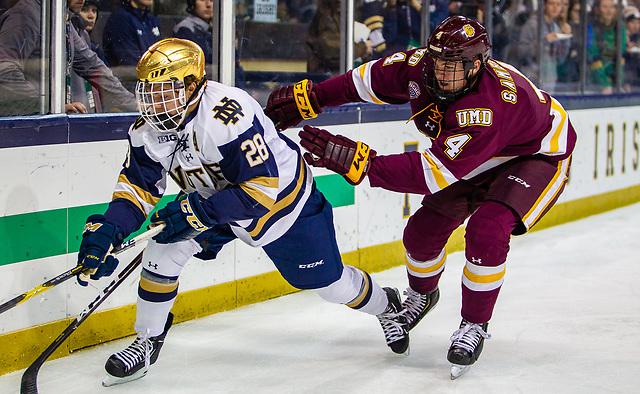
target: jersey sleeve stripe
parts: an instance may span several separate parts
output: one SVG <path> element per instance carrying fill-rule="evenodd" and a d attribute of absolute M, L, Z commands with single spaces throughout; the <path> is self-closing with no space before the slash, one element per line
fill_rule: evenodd
<path fill-rule="evenodd" d="M 423 168 L 425 175 L 425 180 L 428 187 L 432 194 L 445 188 L 458 180 L 434 157 L 427 151 L 422 153 L 423 160 Z"/>
<path fill-rule="evenodd" d="M 275 203 L 275 199 L 277 198 L 278 178 L 258 177 L 240 184 L 241 189 L 259 203 L 269 209 L 271 209 Z M 273 197 L 268 194 L 274 195 Z"/>
<path fill-rule="evenodd" d="M 126 191 L 119 191 L 115 190 L 112 196 L 112 201 L 116 200 L 117 199 L 124 199 L 129 201 L 139 208 L 146 218 L 148 215 L 147 211 L 144 209 L 139 201 L 135 196 L 135 195 L 130 192 Z"/>
<path fill-rule="evenodd" d="M 554 117 L 550 131 L 547 134 L 542 141 L 540 150 L 536 153 L 553 156 L 554 155 L 560 155 L 565 154 L 567 149 L 568 129 L 567 114 L 563 107 L 554 99 L 552 99 L 551 104 L 550 114 Z"/>
<path fill-rule="evenodd" d="M 296 178 L 295 186 L 291 192 L 283 198 L 278 200 L 271 208 L 269 212 L 260 218 L 257 222 L 255 228 L 248 232 L 251 237 L 255 238 L 262 230 L 269 219 L 280 211 L 297 201 L 304 191 L 302 188 L 305 182 L 306 178 L 305 166 L 302 162 L 302 158 L 300 158 L 300 162 L 298 166 L 299 169 Z"/>
<path fill-rule="evenodd" d="M 373 61 L 364 64 L 360 66 L 352 72 L 352 78 L 358 94 L 365 101 L 374 103 L 379 104 L 388 104 L 377 98 L 372 88 L 371 71 L 371 66 L 378 61 Z"/>
<path fill-rule="evenodd" d="M 527 229 L 531 228 L 541 217 L 544 212 L 546 212 L 547 208 L 552 201 L 555 201 L 555 199 L 562 189 L 563 186 L 568 179 L 567 174 L 571 158 L 571 157 L 558 162 L 555 176 L 542 193 L 529 212 L 523 216 L 522 221 Z"/>
<path fill-rule="evenodd" d="M 136 185 L 132 184 L 124 174 L 120 174 L 114 190 L 113 199 L 120 198 L 124 198 L 130 200 L 144 212 L 145 216 L 150 212 L 160 199 L 160 197 L 155 197 L 149 192 Z"/>

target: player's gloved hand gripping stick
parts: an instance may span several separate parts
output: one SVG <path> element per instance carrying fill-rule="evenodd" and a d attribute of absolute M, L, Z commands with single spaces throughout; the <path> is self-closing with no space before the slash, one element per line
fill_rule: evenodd
<path fill-rule="evenodd" d="M 31 290 L 24 293 L 0 305 L 0 313 L 4 312 L 29 299 L 64 282 L 69 279 L 77 276 L 87 269 L 87 268 L 82 265 L 77 265 L 77 266 L 47 281 Z M 164 229 L 164 224 L 160 224 L 141 234 L 115 247 L 112 247 L 109 253 L 113 256 L 140 244 L 140 243 L 149 239 L 156 235 Z"/>

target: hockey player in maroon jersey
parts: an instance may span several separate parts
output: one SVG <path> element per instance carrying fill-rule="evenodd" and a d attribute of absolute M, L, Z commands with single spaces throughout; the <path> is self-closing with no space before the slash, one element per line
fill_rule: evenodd
<path fill-rule="evenodd" d="M 430 36 L 427 47 L 398 53 L 364 65 L 314 86 L 309 81 L 282 87 L 272 92 L 265 111 L 281 131 L 322 112 L 322 107 L 339 105 L 351 102 L 371 102 L 381 104 L 411 104 L 415 126 L 431 140 L 431 146 L 423 152 L 413 152 L 381 156 L 363 143 L 307 125 L 300 133 L 302 146 L 309 151 L 304 157 L 312 166 L 325 167 L 342 175 L 352 184 L 359 184 L 367 175 L 371 186 L 403 193 L 424 194 L 423 204 L 409 220 L 403 236 L 409 285 L 403 305 L 410 330 L 434 307 L 439 298 L 438 282 L 446 263 L 445 244 L 454 230 L 468 218 L 465 232 L 466 262 L 462 277 L 462 322 L 453 335 L 447 357 L 452 364 L 451 376 L 454 380 L 479 358 L 485 339 L 490 338 L 487 329 L 504 277 L 510 236 L 524 234 L 550 209 L 564 189 L 576 136 L 566 112 L 554 98 L 537 88 L 513 66 L 489 58 L 490 43 L 485 28 L 480 23 L 455 15 L 441 23 Z"/>

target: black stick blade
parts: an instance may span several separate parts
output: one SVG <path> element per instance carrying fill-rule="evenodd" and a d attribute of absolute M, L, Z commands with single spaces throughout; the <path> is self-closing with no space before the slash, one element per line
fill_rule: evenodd
<path fill-rule="evenodd" d="M 37 375 L 41 364 L 36 364 L 34 363 L 26 370 L 22 377 L 21 381 L 21 385 L 20 394 L 38 394 L 37 385 Z"/>

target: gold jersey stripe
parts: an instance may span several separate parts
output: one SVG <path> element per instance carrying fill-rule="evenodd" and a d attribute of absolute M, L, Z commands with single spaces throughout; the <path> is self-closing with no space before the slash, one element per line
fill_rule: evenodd
<path fill-rule="evenodd" d="M 557 170 L 552 180 L 538 198 L 531 209 L 522 219 L 522 221 L 525 225 L 527 229 L 532 227 L 541 217 L 546 208 L 554 199 L 557 194 L 562 190 L 562 185 L 569 179 L 566 175 L 568 168 L 568 164 L 571 160 L 571 156 L 557 163 Z M 529 218 L 533 216 L 533 220 Z"/>
<path fill-rule="evenodd" d="M 145 219 L 148 215 L 144 208 L 142 206 L 138 199 L 132 193 L 123 191 L 117 191 L 119 192 L 114 192 L 112 196 L 112 200 L 119 199 L 117 198 L 125 199 L 130 201 L 138 207 L 145 217 Z"/>
<path fill-rule="evenodd" d="M 430 171 L 434 178 L 440 190 L 441 190 L 449 186 L 449 183 L 447 183 L 444 176 L 428 153 L 424 152 L 423 155 L 429 164 L 431 171 Z M 431 193 L 436 192 L 435 190 Z"/>
<path fill-rule="evenodd" d="M 365 89 L 369 95 L 372 102 L 376 103 L 377 104 L 386 104 L 386 103 L 378 99 L 374 94 L 370 88 L 370 84 L 365 83 L 365 78 L 367 67 L 371 67 L 370 63 L 366 63 L 358 67 L 358 70 L 360 78 Z"/>
<path fill-rule="evenodd" d="M 268 209 L 270 209 L 275 205 L 275 200 L 267 195 L 263 192 L 257 188 L 251 185 L 246 182 L 244 182 L 239 185 L 244 192 L 246 193 L 259 203 L 264 206 Z M 250 181 L 253 183 L 253 180 Z"/>
<path fill-rule="evenodd" d="M 149 204 L 153 206 L 157 204 L 161 197 L 154 197 L 151 193 L 132 183 L 128 179 L 124 174 L 120 174 L 118 178 L 118 183 L 123 183 L 127 185 L 132 188 L 140 199 Z"/>
<path fill-rule="evenodd" d="M 559 151 L 559 141 L 566 124 L 567 114 L 565 110 L 553 99 L 551 102 L 551 107 L 555 110 L 561 114 L 561 120 L 552 137 L 550 143 L 550 152 L 554 153 Z"/>
<path fill-rule="evenodd" d="M 259 234 L 266 222 L 276 213 L 292 203 L 294 201 L 300 190 L 304 181 L 304 172 L 306 167 L 302 161 L 302 158 L 300 158 L 300 170 L 297 176 L 297 180 L 296 185 L 294 189 L 291 193 L 281 200 L 272 205 L 272 207 L 269 212 L 260 218 L 256 226 L 249 234 L 252 237 Z"/>

